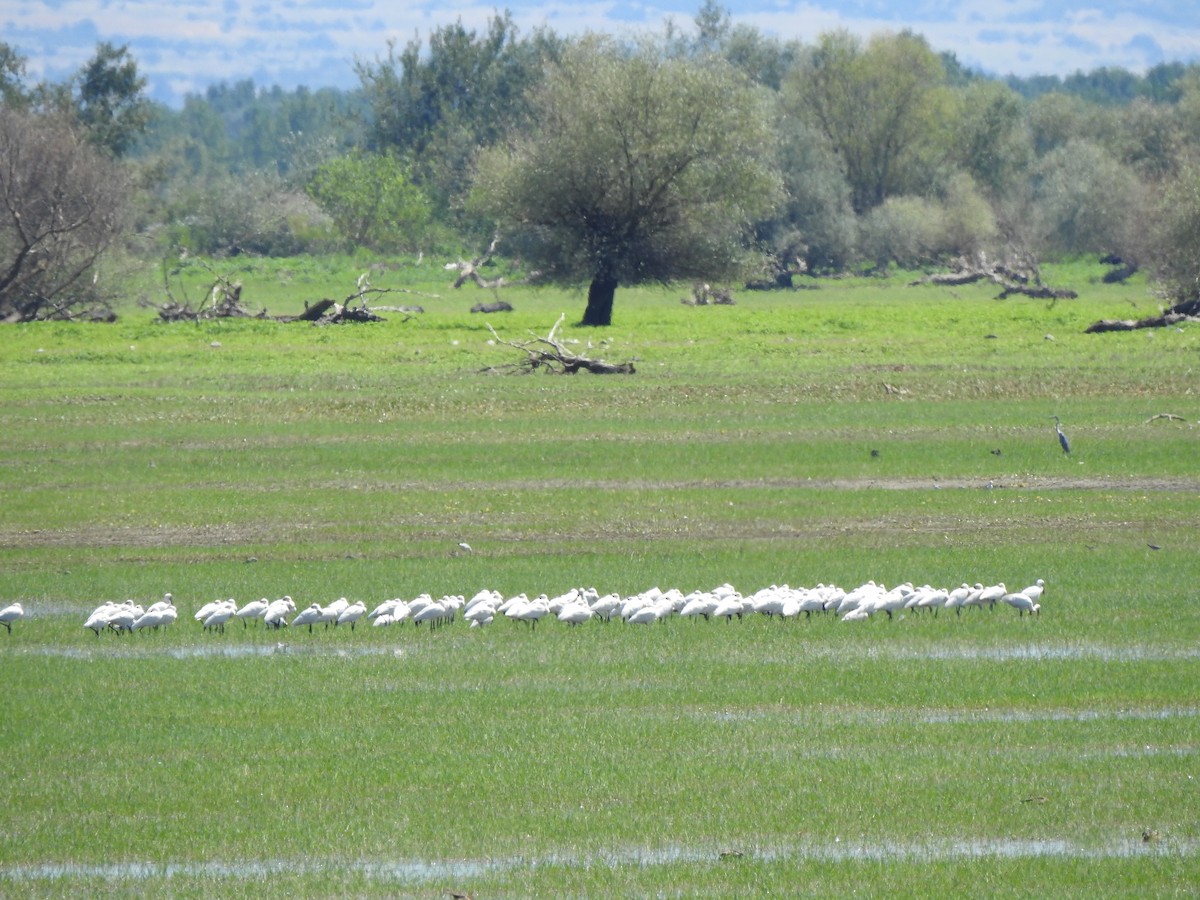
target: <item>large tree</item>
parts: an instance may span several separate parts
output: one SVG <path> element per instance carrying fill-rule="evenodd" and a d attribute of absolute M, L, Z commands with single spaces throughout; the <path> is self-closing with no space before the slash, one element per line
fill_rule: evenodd
<path fill-rule="evenodd" d="M 117 47 L 107 42 L 98 43 L 96 53 L 76 75 L 78 86 L 73 102 L 80 122 L 86 127 L 90 141 L 115 157 L 124 156 L 143 135 L 151 119 L 152 106 L 143 94 L 147 79 L 139 74 L 136 62 L 129 54 L 126 46 Z"/>
<path fill-rule="evenodd" d="M 0 106 L 0 322 L 95 315 L 98 308 L 107 314 L 104 287 L 99 281 L 99 261 L 125 228 L 126 178 L 118 167 L 80 138 L 72 123 L 60 114 L 36 114 Z"/>
<path fill-rule="evenodd" d="M 805 64 L 798 65 L 784 87 L 793 108 L 823 133 L 843 162 L 856 212 L 865 213 L 893 195 L 926 193 L 936 165 L 949 154 L 949 93 L 944 65 L 924 39 L 910 32 L 877 35 L 865 44 L 845 30 L 823 34 Z"/>
<path fill-rule="evenodd" d="M 479 147 L 494 144 L 507 128 L 519 124 L 525 115 L 527 90 L 541 78 L 545 62 L 557 57 L 561 43 L 551 30 L 537 30 L 527 37 L 520 36 L 509 12 L 492 16 L 483 32 L 468 29 L 460 22 L 435 29 L 426 42 L 414 38 L 400 51 L 390 42 L 387 57 L 374 63 L 359 62 L 357 69 L 371 112 L 368 145 L 377 152 L 397 154 L 410 162 L 415 181 L 433 201 L 439 212 L 461 226 L 460 211 L 449 200 L 463 192 L 469 179 L 471 158 Z"/>
<path fill-rule="evenodd" d="M 632 51 L 596 37 L 573 46 L 532 97 L 532 126 L 480 155 L 473 200 L 497 221 L 501 231 L 515 238 L 527 259 L 551 279 L 563 283 L 590 282 L 583 325 L 611 325 L 614 294 L 618 285 L 689 278 L 718 278 L 732 274 L 747 259 L 746 238 L 754 223 L 771 211 L 779 195 L 766 97 L 728 64 L 715 57 L 692 60 L 668 57 L 652 46 Z"/>

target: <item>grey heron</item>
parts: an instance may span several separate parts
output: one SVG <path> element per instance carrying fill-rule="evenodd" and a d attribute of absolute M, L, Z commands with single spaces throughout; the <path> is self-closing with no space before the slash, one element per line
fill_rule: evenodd
<path fill-rule="evenodd" d="M 1070 445 L 1067 437 L 1061 428 L 1059 417 L 1053 414 L 1050 418 L 1054 419 L 1056 432 L 1060 446 L 1065 454 L 1070 454 Z"/>

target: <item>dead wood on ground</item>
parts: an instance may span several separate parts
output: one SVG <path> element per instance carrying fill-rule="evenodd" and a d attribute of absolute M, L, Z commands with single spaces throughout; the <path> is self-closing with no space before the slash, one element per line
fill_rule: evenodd
<path fill-rule="evenodd" d="M 297 315 L 268 315 L 266 308 L 252 313 L 242 302 L 243 284 L 201 262 L 214 277 L 213 283 L 203 299 L 195 303 L 185 296 L 177 298 L 170 279 L 173 273 L 164 267 L 164 290 L 168 298 L 167 302 L 156 307 L 159 317 L 165 322 L 210 320 L 224 318 L 255 318 L 283 322 L 308 322 L 315 325 L 360 323 L 384 321 L 379 312 L 396 312 L 405 314 L 405 320 L 424 311 L 421 306 L 376 306 L 369 303 L 371 299 L 392 294 L 415 294 L 419 296 L 436 296 L 401 288 L 375 288 L 370 285 L 368 273 L 364 273 L 358 279 L 355 291 L 341 301 L 326 298 L 311 304 L 306 300 L 304 312 Z"/>
<path fill-rule="evenodd" d="M 501 338 L 489 322 L 488 327 L 497 342 L 517 350 L 524 354 L 524 358 L 516 362 L 489 367 L 483 371 L 493 373 L 526 374 L 537 372 L 546 372 L 554 374 L 573 374 L 583 371 L 599 374 L 631 374 L 636 371 L 633 361 L 616 364 L 579 355 L 567 349 L 555 335 L 565 318 L 563 313 L 545 337 L 534 334 L 530 341 L 512 341 Z"/>
<path fill-rule="evenodd" d="M 458 275 L 453 283 L 453 288 L 458 289 L 471 280 L 481 288 L 496 291 L 504 287 L 527 284 L 537 279 L 542 274 L 538 271 L 531 272 L 520 278 L 509 279 L 502 276 L 486 280 L 479 270 L 493 264 L 493 259 L 500 241 L 500 236 L 497 232 L 493 237 L 487 249 L 480 255 L 470 260 L 460 260 L 454 263 L 448 263 L 443 267 L 448 271 L 458 271 Z"/>
<path fill-rule="evenodd" d="M 1158 314 L 1135 320 L 1099 320 L 1085 329 L 1085 333 L 1102 333 L 1120 331 L 1128 331 L 1145 328 L 1177 326 L 1186 323 L 1200 322 L 1200 297 L 1187 301 L 1181 302 Z"/>
<path fill-rule="evenodd" d="M 1041 299 L 1075 299 L 1078 295 L 1073 290 L 1052 288 L 1042 283 L 1037 265 L 1033 261 L 1017 259 L 1006 263 L 988 261 L 982 254 L 974 260 L 959 260 L 957 268 L 951 272 L 931 274 L 910 283 L 910 287 L 927 283 L 939 286 L 960 286 L 987 280 L 999 285 L 1003 289 L 996 299 L 1005 299 L 1016 294 Z"/>

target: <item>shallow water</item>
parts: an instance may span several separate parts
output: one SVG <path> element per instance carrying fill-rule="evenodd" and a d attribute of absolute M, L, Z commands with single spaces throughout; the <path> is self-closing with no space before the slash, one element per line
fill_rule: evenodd
<path fill-rule="evenodd" d="M 542 867 L 663 866 L 721 861 L 721 848 L 676 845 L 657 848 L 640 848 L 584 854 L 549 853 L 544 855 L 486 859 L 361 861 L 357 860 L 260 860 L 151 863 L 136 861 L 95 864 L 51 863 L 0 867 L 0 880 L 21 881 L 98 879 L 113 881 L 140 881 L 163 878 L 255 880 L 278 874 L 307 875 L 353 872 L 374 880 L 420 884 Z M 1139 838 L 1089 846 L 1062 839 L 1034 840 L 952 840 L 917 843 L 894 841 L 844 841 L 837 837 L 832 842 L 738 848 L 743 860 L 774 862 L 802 861 L 847 862 L 944 862 L 992 858 L 1124 859 L 1158 855 L 1193 858 L 1200 847 L 1196 842 L 1142 842 Z"/>
<path fill-rule="evenodd" d="M 262 644 L 201 644 L 182 646 L 161 646 L 103 643 L 99 646 L 47 646 L 11 648 L 11 654 L 88 660 L 102 658 L 172 658 L 176 659 L 231 658 L 248 658 L 278 656 L 296 656 L 353 658 L 383 656 L 405 656 L 410 650 L 405 647 L 370 645 L 347 646 L 307 645 L 282 642 Z"/>
<path fill-rule="evenodd" d="M 996 724 L 1049 722 L 1157 721 L 1200 717 L 1200 707 L 1169 707 L 1110 709 L 989 709 L 874 709 L 834 707 L 796 710 L 755 708 L 712 711 L 702 710 L 693 713 L 698 720 L 710 719 L 719 723 L 732 723 L 768 720 L 775 721 L 792 719 L 799 723 L 822 719 L 873 726 L 910 724 L 925 725 Z"/>
<path fill-rule="evenodd" d="M 805 642 L 797 647 L 797 652 L 811 658 L 844 660 L 869 659 L 928 661 L 982 660 L 987 662 L 1096 660 L 1108 662 L 1154 662 L 1200 660 L 1200 646 L 1169 648 L 1135 645 L 1079 644 L 1015 644 L 984 647 L 967 645 L 933 646 L 874 645 L 870 646 L 831 646 Z M 220 637 L 209 643 L 162 646 L 152 638 L 118 638 L 105 634 L 99 639 L 89 639 L 84 644 L 23 646 L 0 645 L 0 655 L 31 655 L 74 659 L 166 657 L 180 659 L 213 658 L 246 658 L 285 655 L 352 658 L 395 655 L 400 656 L 423 647 L 410 634 L 404 646 L 371 644 L 308 644 L 305 639 L 258 643 L 219 643 Z"/>

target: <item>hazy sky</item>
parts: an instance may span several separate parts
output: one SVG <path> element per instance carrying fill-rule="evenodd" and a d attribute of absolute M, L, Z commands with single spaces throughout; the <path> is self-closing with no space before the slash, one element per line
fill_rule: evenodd
<path fill-rule="evenodd" d="M 371 61 L 386 54 L 389 37 L 403 43 L 460 19 L 467 28 L 480 29 L 497 10 L 509 9 L 523 34 L 544 25 L 565 36 L 591 30 L 617 34 L 660 30 L 668 18 L 688 30 L 703 0 L 555 0 L 536 4 L 520 0 L 506 5 L 460 0 L 283 0 L 0 0 L 0 38 L 28 57 L 31 78 L 63 79 L 91 56 L 98 40 L 128 45 L 155 98 L 173 104 L 215 82 L 252 78 L 261 86 L 355 87 L 354 60 Z M 879 31 L 909 28 L 925 37 L 935 50 L 952 50 L 963 64 L 997 75 L 1068 74 L 1108 65 L 1139 72 L 1162 61 L 1200 61 L 1200 3 L 1190 0 L 919 0 L 727 0 L 734 22 L 748 24 L 774 36 L 810 43 L 821 33 L 843 27 L 864 37 Z"/>

